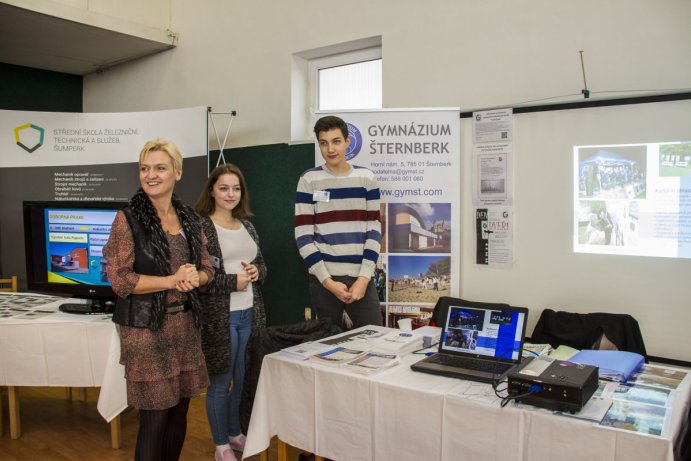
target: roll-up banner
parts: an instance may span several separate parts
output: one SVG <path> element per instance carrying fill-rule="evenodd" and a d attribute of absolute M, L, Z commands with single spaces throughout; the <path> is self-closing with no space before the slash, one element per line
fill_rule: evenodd
<path fill-rule="evenodd" d="M 401 318 L 411 318 L 414 327 L 427 324 L 435 303 L 440 296 L 458 296 L 460 290 L 460 121 L 458 107 L 438 109 L 399 109 L 360 112 L 316 113 L 314 121 L 323 115 L 337 115 L 347 122 L 351 141 L 345 158 L 352 164 L 366 167 L 374 172 L 380 187 L 381 199 L 382 244 L 374 280 L 377 287 L 382 308 L 386 313 L 386 326 L 394 327 Z M 324 163 L 317 144 L 315 150 L 315 165 Z"/>
<path fill-rule="evenodd" d="M 207 176 L 207 107 L 194 107 L 181 109 L 146 112 L 118 113 L 61 113 L 0 110 L 0 195 L 4 203 L 0 215 L 0 270 L 5 274 L 17 274 L 21 279 L 25 276 L 22 213 L 22 200 L 51 201 L 127 201 L 139 186 L 137 165 L 139 153 L 146 142 L 153 139 L 171 140 L 179 147 L 183 157 L 183 178 L 174 191 L 186 203 L 193 204 Z"/>

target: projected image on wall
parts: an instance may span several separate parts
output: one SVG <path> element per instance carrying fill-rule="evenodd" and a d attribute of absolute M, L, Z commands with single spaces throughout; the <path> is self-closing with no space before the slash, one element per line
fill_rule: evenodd
<path fill-rule="evenodd" d="M 574 252 L 681 258 L 691 258 L 691 151 L 691 142 L 671 142 L 630 145 L 574 146 Z"/>
<path fill-rule="evenodd" d="M 637 202 L 625 200 L 580 200 L 578 207 L 578 240 L 579 244 L 617 246 L 632 246 L 636 245 L 637 227 L 637 217 L 630 214 L 630 206 L 637 208 Z"/>
<path fill-rule="evenodd" d="M 646 146 L 605 146 L 591 148 L 584 147 L 579 149 L 578 155 L 579 161 L 578 167 L 579 175 L 579 198 L 644 198 L 646 190 Z"/>
<path fill-rule="evenodd" d="M 670 177 L 691 176 L 691 143 L 684 143 L 682 144 L 671 144 L 661 145 L 659 151 L 659 171 L 661 177 Z"/>

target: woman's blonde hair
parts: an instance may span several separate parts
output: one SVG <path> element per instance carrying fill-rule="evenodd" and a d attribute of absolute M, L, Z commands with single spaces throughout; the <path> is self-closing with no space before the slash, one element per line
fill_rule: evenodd
<path fill-rule="evenodd" d="M 171 141 L 158 139 L 154 140 L 151 140 L 146 143 L 142 149 L 139 156 L 139 163 L 141 164 L 147 154 L 151 152 L 160 151 L 165 152 L 170 157 L 173 166 L 176 171 L 182 171 L 183 158 L 177 146 Z"/>

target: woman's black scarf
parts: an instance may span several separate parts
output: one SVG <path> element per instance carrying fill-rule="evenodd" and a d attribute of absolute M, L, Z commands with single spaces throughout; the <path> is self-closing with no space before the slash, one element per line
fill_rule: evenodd
<path fill-rule="evenodd" d="M 157 275 L 165 276 L 171 275 L 170 258 L 170 249 L 159 217 L 149 198 L 140 187 L 129 203 L 133 216 L 144 228 L 149 230 L 158 273 Z M 189 248 L 190 261 L 199 269 L 201 265 L 202 246 L 201 241 L 201 228 L 198 216 L 194 210 L 181 202 L 176 195 L 172 195 L 172 203 L 178 217 Z M 165 315 L 166 291 L 153 292 L 152 315 L 150 329 L 155 331 L 160 329 Z M 200 314 L 201 306 L 196 289 L 186 293 L 187 297 L 187 303 L 192 309 L 195 326 L 200 327 Z"/>

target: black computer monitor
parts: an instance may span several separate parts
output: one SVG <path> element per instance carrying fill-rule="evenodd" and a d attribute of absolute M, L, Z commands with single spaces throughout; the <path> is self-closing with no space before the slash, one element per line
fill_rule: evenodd
<path fill-rule="evenodd" d="M 33 291 L 64 294 L 74 297 L 87 299 L 93 310 L 106 310 L 105 303 L 109 304 L 116 298 L 107 275 L 107 262 L 102 253 L 103 248 L 109 237 L 112 223 L 118 210 L 127 204 L 123 202 L 83 201 L 24 201 L 23 206 L 27 281 L 28 289 Z"/>

